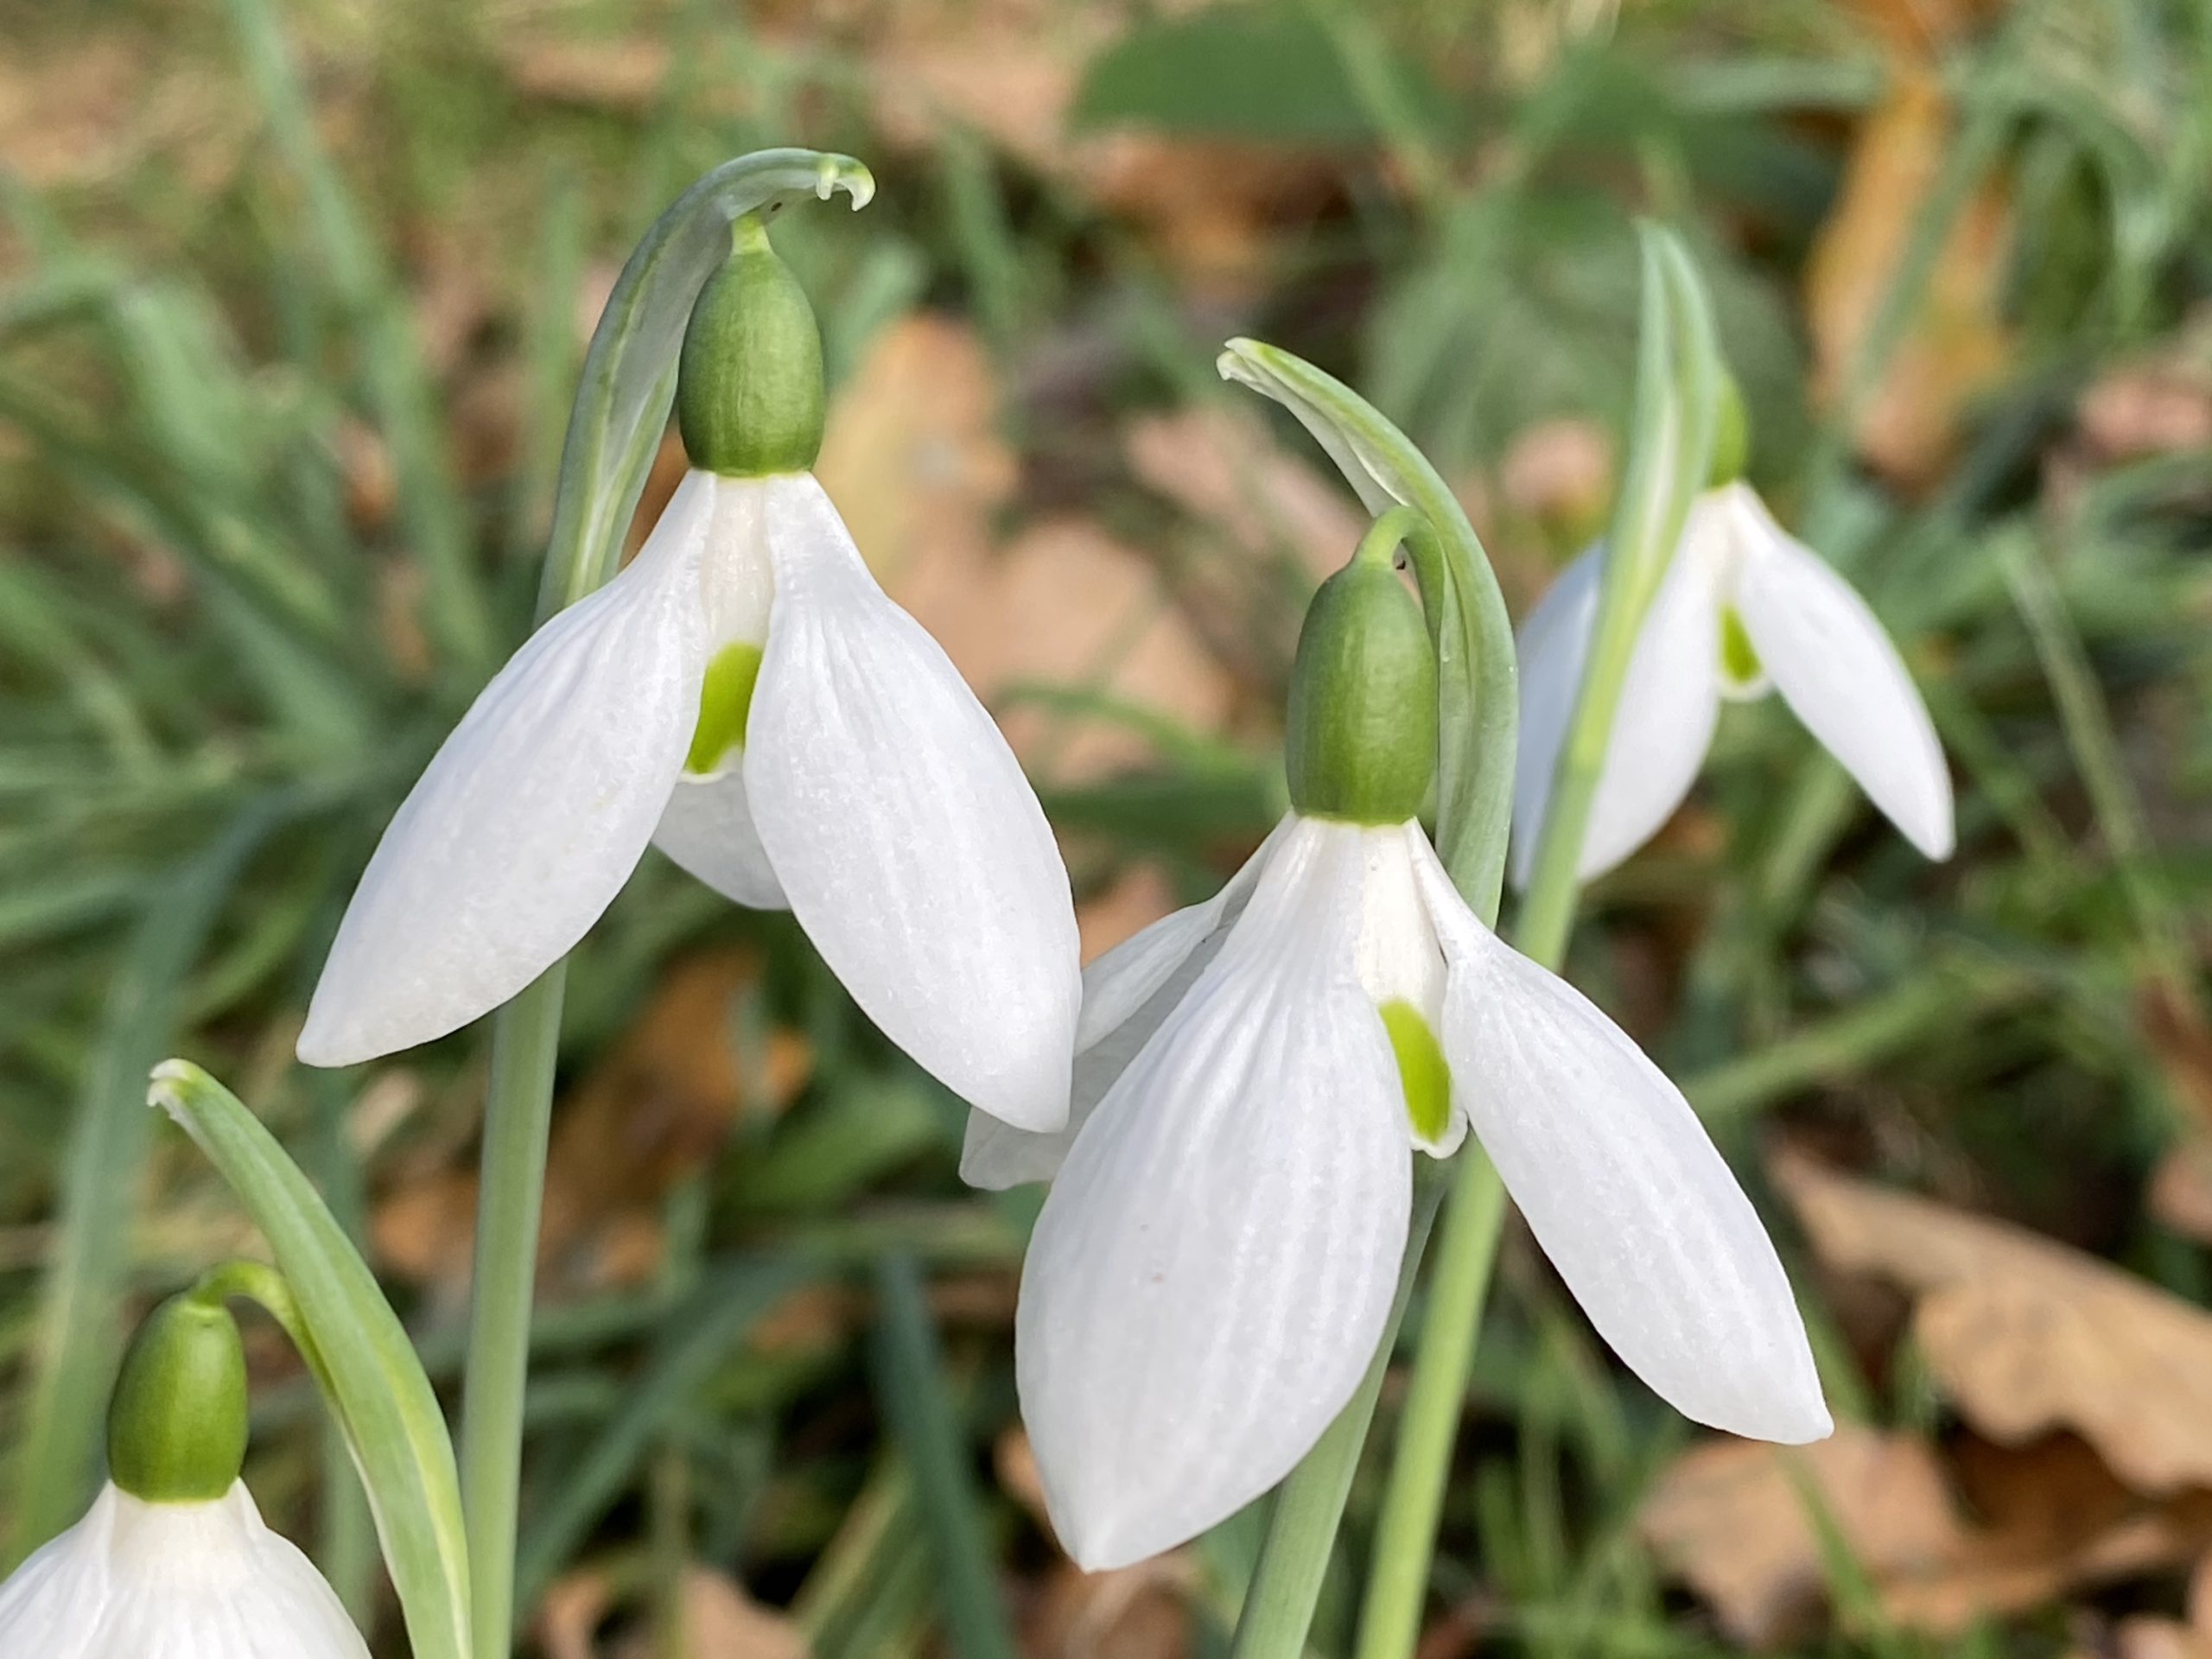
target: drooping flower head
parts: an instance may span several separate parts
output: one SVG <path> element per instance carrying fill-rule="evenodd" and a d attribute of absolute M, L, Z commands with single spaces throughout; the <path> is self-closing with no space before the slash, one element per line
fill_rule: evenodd
<path fill-rule="evenodd" d="M 1017 1321 L 1017 1382 L 1051 1513 L 1064 1545 L 1087 1568 L 1117 1567 L 1171 1547 L 1224 1518 L 1286 1476 L 1353 1394 L 1384 1330 L 1408 1234 L 1414 1153 L 1449 1154 L 1471 1126 L 1546 1251 L 1602 1335 L 1639 1375 L 1687 1415 L 1743 1433 L 1790 1442 L 1819 1438 L 1830 1426 L 1789 1284 L 1757 1215 L 1680 1093 L 1594 1005 L 1493 937 L 1451 883 L 1417 818 L 1435 766 L 1436 691 L 1428 636 L 1388 556 L 1405 524 L 1393 513 L 1315 598 L 1299 644 L 1286 743 L 1294 810 L 1218 896 L 1149 927 L 1087 970 L 1071 1123 L 1058 1135 L 1027 1135 L 971 1115 L 963 1174 L 982 1187 L 1052 1180 L 1025 1265 Z"/>
<path fill-rule="evenodd" d="M 110 1478 L 82 1519 L 31 1555 L 0 1589 L 0 1654 L 48 1659 L 367 1659 L 367 1648 L 331 1588 L 296 1547 L 267 1527 L 238 1475 L 247 1438 L 245 1359 L 234 1322 L 220 1306 L 186 1294 L 149 1315 L 126 1358 L 110 1413 Z"/>
<path fill-rule="evenodd" d="M 1617 866 L 1656 833 L 1687 797 L 1711 745 L 1722 702 L 1757 700 L 1772 689 L 1909 840 L 1930 860 L 1948 859 L 1955 842 L 1952 787 L 1932 720 L 1899 654 L 1867 603 L 1815 552 L 1784 532 L 1740 473 L 1742 444 L 1723 445 L 1713 486 L 1692 505 L 1678 548 L 1643 616 L 1589 816 L 1577 874 L 1587 880 Z M 1513 880 L 1529 880 L 1559 756 L 1573 716 L 1598 607 L 1605 550 L 1597 547 L 1568 565 L 1521 627 L 1522 722 L 1514 805 Z M 1728 403 L 1740 424 L 1740 401 Z"/>
<path fill-rule="evenodd" d="M 1049 1130 L 1063 1122 L 1080 982 L 1069 882 L 1040 806 L 1000 732 L 933 639 L 880 590 L 810 467 L 822 442 L 823 399 L 819 335 L 804 294 L 755 219 L 734 226 L 733 257 L 702 293 L 683 344 L 677 404 L 691 467 L 638 556 L 612 582 L 543 626 L 478 698 L 394 817 L 341 924 L 299 1046 L 309 1064 L 345 1065 L 438 1037 L 495 1007 L 561 958 L 612 901 L 649 843 L 741 905 L 791 908 L 824 959 L 884 1033 L 974 1105 L 1015 1124 Z"/>

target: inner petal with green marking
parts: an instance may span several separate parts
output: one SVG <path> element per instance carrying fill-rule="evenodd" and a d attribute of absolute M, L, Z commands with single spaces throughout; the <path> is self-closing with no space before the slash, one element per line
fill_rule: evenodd
<path fill-rule="evenodd" d="M 760 645 L 740 641 L 723 646 L 709 663 L 702 682 L 699 715 L 683 768 L 687 772 L 702 775 L 715 772 L 730 751 L 743 746 L 747 719 L 764 653 Z"/>
<path fill-rule="evenodd" d="M 1720 665 L 1726 690 L 1738 697 L 1751 697 L 1764 694 L 1767 685 L 1767 676 L 1754 644 L 1738 610 L 1732 605 L 1722 607 L 1720 620 Z"/>
<path fill-rule="evenodd" d="M 1379 1010 L 1397 1062 L 1408 1116 L 1418 1139 L 1433 1145 L 1442 1141 L 1449 1122 L 1450 1076 L 1448 1063 L 1426 1017 L 1409 1002 L 1399 998 L 1382 1004 Z"/>

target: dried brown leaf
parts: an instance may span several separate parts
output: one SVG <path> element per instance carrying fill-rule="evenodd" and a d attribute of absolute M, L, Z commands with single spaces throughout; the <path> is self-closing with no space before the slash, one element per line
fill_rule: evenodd
<path fill-rule="evenodd" d="M 1859 453 L 1875 467 L 1904 484 L 1926 484 L 1942 473 L 1955 451 L 1961 416 L 1968 402 L 1999 375 L 2012 353 L 2009 336 L 2000 320 L 2003 255 L 2012 233 L 2011 209 L 2000 186 L 1985 184 L 1961 212 L 1938 255 L 1914 313 L 1855 417 L 1853 438 Z M 1831 402 L 1846 394 L 1862 346 L 1891 287 L 1955 136 L 1956 111 L 1935 72 L 1908 63 L 1892 78 L 1891 95 L 1866 118 L 1855 136 L 1837 201 L 1813 249 L 1807 269 L 1807 308 L 1815 351 L 1816 395 Z"/>
<path fill-rule="evenodd" d="M 1915 1329 L 1935 1376 L 1969 1423 L 1996 1441 L 2017 1445 L 2062 1427 L 2079 1433 L 2130 1487 L 2151 1495 L 2212 1485 L 2212 1315 L 2094 1258 L 2024 1230 L 1839 1176 L 1799 1156 L 1777 1160 L 1777 1178 L 1793 1201 L 1822 1262 L 1839 1272 L 1876 1274 L 1904 1287 L 1916 1300 Z"/>
<path fill-rule="evenodd" d="M 2070 1588 L 2170 1568 L 2190 1559 L 2212 1535 L 2212 1513 L 2200 1497 L 2153 1505 L 2126 1491 L 2080 1441 L 2061 1435 L 2020 1450 L 1970 1443 L 1958 1471 L 1948 1470 L 1933 1447 L 1911 1437 L 1846 1423 L 1830 1440 L 1798 1449 L 1720 1439 L 1692 1448 L 1662 1477 L 1638 1517 L 1639 1532 L 1708 1604 L 1736 1639 L 1763 1646 L 1801 1634 L 1815 1622 L 1827 1598 L 1828 1573 L 1813 1508 L 1816 1502 L 1875 1592 L 1886 1622 L 1934 1634 L 1955 1634 L 1985 1618 L 2039 1605 Z M 1971 1522 L 1950 1478 L 1954 1471 L 1975 1517 Z"/>
<path fill-rule="evenodd" d="M 1367 525 L 1367 518 L 1344 490 L 1274 444 L 1259 417 L 1246 410 L 1210 407 L 1143 418 L 1130 428 L 1126 441 L 1126 455 L 1137 479 L 1225 536 L 1240 551 L 1255 559 L 1288 556 L 1319 582 L 1342 565 Z"/>

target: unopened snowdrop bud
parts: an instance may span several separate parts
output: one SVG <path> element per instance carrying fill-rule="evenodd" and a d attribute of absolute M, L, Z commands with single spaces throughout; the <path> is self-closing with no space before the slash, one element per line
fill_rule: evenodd
<path fill-rule="evenodd" d="M 805 471 L 817 457 L 823 437 L 825 399 L 821 340 L 813 310 L 800 283 L 773 250 L 758 215 L 747 215 L 733 224 L 733 255 L 703 288 L 687 327 L 679 363 L 677 404 L 679 427 L 687 454 L 695 467 L 725 477 L 748 478 Z"/>
<path fill-rule="evenodd" d="M 125 1360 L 110 1408 L 110 1478 L 81 1521 L 37 1551 L 0 1588 L 0 1655 L 54 1659 L 117 1659 L 120 1656 L 162 1656 L 162 1659 L 367 1659 L 366 1647 L 334 1593 L 298 1548 L 266 1527 L 239 1476 L 247 1438 L 247 1387 L 243 1352 L 235 1323 L 218 1299 L 194 1291 L 164 1302 L 143 1325 Z"/>
<path fill-rule="evenodd" d="M 1292 804 L 1302 815 L 1375 824 L 1401 823 L 1418 814 L 1434 776 L 1438 739 L 1436 674 L 1433 648 L 1418 603 L 1394 569 L 1392 552 L 1421 522 L 1413 511 L 1401 507 L 1377 519 L 1347 565 L 1322 584 L 1310 607 L 1298 643 L 1287 711 L 1286 760 Z"/>

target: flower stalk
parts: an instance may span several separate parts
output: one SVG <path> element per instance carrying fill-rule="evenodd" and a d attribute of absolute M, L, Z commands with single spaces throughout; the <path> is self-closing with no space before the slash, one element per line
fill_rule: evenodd
<path fill-rule="evenodd" d="M 1642 226 L 1643 294 L 1635 412 L 1627 468 L 1613 520 L 1599 615 L 1532 879 L 1516 918 L 1514 946 L 1540 966 L 1555 969 L 1563 959 L 1579 892 L 1578 858 L 1640 621 L 1680 537 L 1693 498 L 1710 469 L 1723 378 L 1708 306 L 1686 254 L 1668 232 Z M 1356 1649 L 1357 1659 L 1404 1659 L 1417 1643 L 1442 1502 L 1506 1207 L 1503 1183 L 1478 1147 L 1471 1143 L 1459 1153 L 1432 1274 L 1431 1292 L 1377 1525 Z"/>
<path fill-rule="evenodd" d="M 538 623 L 594 592 L 615 573 L 623 532 L 636 505 L 676 395 L 679 351 L 698 296 L 728 258 L 734 223 L 791 196 L 845 190 L 857 208 L 874 192 L 868 169 L 849 157 L 784 149 L 741 156 L 706 174 L 653 224 L 625 265 L 594 334 L 564 443 L 537 616 Z M 540 975 L 494 1015 L 491 1087 L 487 1099 L 461 1443 L 471 1585 L 473 1649 L 477 1659 L 491 1659 L 512 1649 L 516 1527 L 524 1388 L 536 1254 L 565 976 L 565 957 Z"/>

